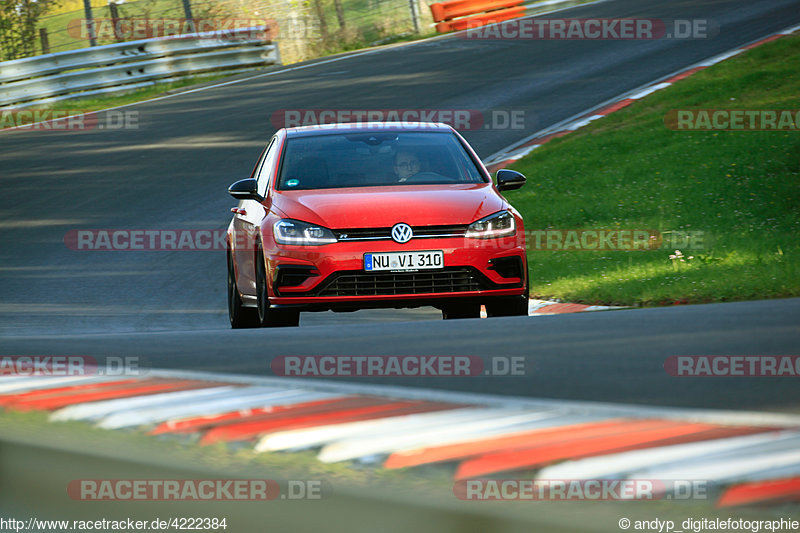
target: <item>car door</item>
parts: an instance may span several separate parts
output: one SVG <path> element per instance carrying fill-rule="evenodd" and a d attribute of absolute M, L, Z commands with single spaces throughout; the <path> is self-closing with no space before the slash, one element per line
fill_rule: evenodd
<path fill-rule="evenodd" d="M 258 235 L 261 223 L 265 219 L 267 208 L 258 200 L 241 200 L 238 206 L 238 210 L 234 218 L 234 229 L 237 236 L 234 246 L 234 256 L 238 269 L 237 284 L 240 291 L 246 295 L 255 296 L 256 292 L 255 277 L 254 247 L 258 241 Z M 256 179 L 258 183 L 258 193 L 265 197 L 268 195 L 269 180 L 276 161 L 279 145 L 277 138 L 273 138 L 269 144 L 251 177 Z M 265 203 L 270 202 L 267 197 Z"/>

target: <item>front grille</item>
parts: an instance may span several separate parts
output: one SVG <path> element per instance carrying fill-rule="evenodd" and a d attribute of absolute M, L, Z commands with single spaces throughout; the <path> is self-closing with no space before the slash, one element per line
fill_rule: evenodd
<path fill-rule="evenodd" d="M 356 228 L 352 229 L 345 229 L 333 230 L 340 241 L 386 240 L 391 240 L 391 228 Z M 467 225 L 448 225 L 444 226 L 424 226 L 412 227 L 413 235 L 413 239 L 420 238 L 451 237 L 462 237 L 466 233 Z"/>
<path fill-rule="evenodd" d="M 408 272 L 374 272 L 348 271 L 334 274 L 330 280 L 322 284 L 322 288 L 318 291 L 318 296 L 373 296 L 442 293 L 465 292 L 484 290 L 488 288 L 489 283 L 481 274 L 471 267 L 461 267 L 432 271 Z"/>

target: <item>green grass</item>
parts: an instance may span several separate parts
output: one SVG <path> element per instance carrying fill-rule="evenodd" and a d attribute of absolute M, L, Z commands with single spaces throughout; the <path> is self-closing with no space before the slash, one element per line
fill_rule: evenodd
<path fill-rule="evenodd" d="M 706 249 L 680 250 L 693 259 L 682 262 L 669 259 L 674 248 L 646 251 L 580 251 L 528 250 L 533 296 L 596 304 L 651 305 L 788 297 L 800 294 L 800 132 L 673 131 L 664 126 L 665 113 L 675 109 L 800 109 L 800 36 L 791 36 L 760 47 L 698 73 L 567 136 L 555 139 L 511 166 L 527 175 L 528 186 L 507 196 L 525 217 L 527 230 L 556 229 L 654 229 L 679 232 L 703 231 Z"/>

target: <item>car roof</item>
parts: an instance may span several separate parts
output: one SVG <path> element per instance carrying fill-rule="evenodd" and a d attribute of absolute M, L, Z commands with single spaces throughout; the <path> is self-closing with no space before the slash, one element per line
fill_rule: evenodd
<path fill-rule="evenodd" d="M 298 127 L 286 128 L 287 137 L 297 137 L 315 135 L 373 132 L 379 133 L 396 132 L 398 133 L 403 132 L 426 133 L 433 132 L 454 132 L 452 127 L 444 123 L 422 122 L 360 122 L 358 123 L 347 123 L 325 124 Z"/>

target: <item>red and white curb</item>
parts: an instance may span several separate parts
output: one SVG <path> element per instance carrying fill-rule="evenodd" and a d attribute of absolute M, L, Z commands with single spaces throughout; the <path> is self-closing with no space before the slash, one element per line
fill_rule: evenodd
<path fill-rule="evenodd" d="M 613 306 L 593 305 L 570 303 L 564 303 L 555 301 L 531 299 L 529 302 L 529 316 L 535 316 L 570 313 L 622 309 L 626 307 Z"/>
<path fill-rule="evenodd" d="M 492 173 L 517 161 L 552 139 L 561 137 L 625 107 L 659 90 L 667 87 L 715 64 L 761 45 L 800 31 L 799 25 L 781 31 L 739 48 L 729 51 L 693 65 L 660 81 L 636 89 L 599 106 L 596 110 L 582 113 L 577 116 L 540 131 L 525 139 L 506 148 L 484 161 L 487 168 Z M 605 306 L 596 306 L 531 299 L 529 303 L 529 316 L 558 314 L 602 310 L 622 309 L 625 307 Z"/>
<path fill-rule="evenodd" d="M 566 135 L 627 106 L 655 92 L 673 84 L 713 65 L 751 49 L 791 34 L 800 31 L 800 24 L 758 40 L 742 47 L 723 53 L 701 62 L 697 63 L 662 80 L 644 86 L 619 96 L 599 106 L 594 110 L 580 114 L 534 134 L 504 149 L 500 152 L 489 157 L 484 163 L 492 173 L 517 161 L 552 139 Z"/>
<path fill-rule="evenodd" d="M 528 312 L 528 316 L 539 316 L 594 311 L 602 311 L 609 310 L 626 309 L 626 307 L 614 306 L 592 305 L 569 303 L 564 303 L 556 301 L 533 299 L 529 299 Z M 480 318 L 488 318 L 484 305 L 481 308 Z"/>
<path fill-rule="evenodd" d="M 322 462 L 356 461 L 387 469 L 420 468 L 444 464 L 452 465 L 456 480 L 536 470 L 538 479 L 700 479 L 722 490 L 717 506 L 726 506 L 800 501 L 800 415 L 650 407 L 587 402 L 504 397 L 401 387 L 272 377 L 260 377 L 153 369 L 146 376 L 0 377 L 0 405 L 3 409 L 47 411 L 52 421 L 84 421 L 106 429 L 137 429 L 153 435 L 191 436 L 202 445 L 237 442 L 261 453 L 286 453 L 313 448 Z"/>

